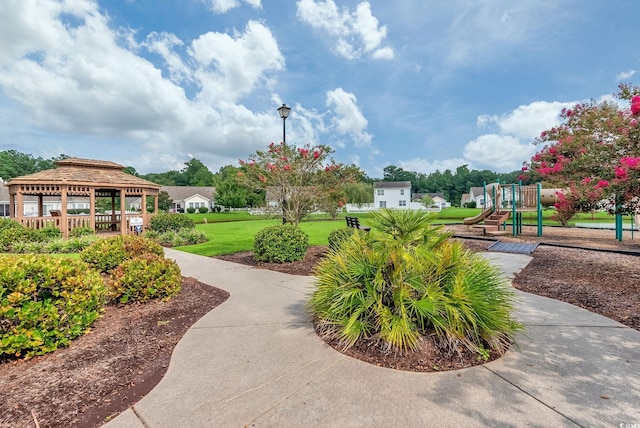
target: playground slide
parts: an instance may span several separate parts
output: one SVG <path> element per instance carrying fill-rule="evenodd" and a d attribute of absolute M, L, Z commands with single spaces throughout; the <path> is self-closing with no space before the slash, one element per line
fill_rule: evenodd
<path fill-rule="evenodd" d="M 491 206 L 474 217 L 470 217 L 464 218 L 463 223 L 465 225 L 471 225 L 479 223 L 483 221 L 493 213 L 494 210 Z"/>

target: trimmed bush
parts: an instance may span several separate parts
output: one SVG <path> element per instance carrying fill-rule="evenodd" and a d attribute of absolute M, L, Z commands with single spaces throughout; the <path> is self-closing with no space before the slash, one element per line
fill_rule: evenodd
<path fill-rule="evenodd" d="M 198 212 L 201 213 L 205 213 L 209 212 L 209 210 L 206 206 L 202 206 L 198 208 Z"/>
<path fill-rule="evenodd" d="M 325 337 L 338 340 L 344 349 L 351 347 L 360 339 L 375 339 L 387 349 L 402 351 L 418 348 L 420 336 L 435 336 L 443 347 L 454 353 L 463 346 L 483 357 L 488 349 L 504 352 L 521 326 L 511 316 L 515 295 L 502 278 L 499 271 L 485 259 L 467 249 L 460 243 L 448 239 L 449 235 L 430 225 L 431 215 L 420 211 L 381 210 L 372 213 L 374 234 L 354 234 L 336 250 L 332 250 L 316 269 L 317 284 L 308 305 L 315 317 L 318 330 Z"/>
<path fill-rule="evenodd" d="M 187 209 L 187 213 L 191 214 L 195 213 L 196 209 L 194 207 L 190 207 L 188 208 Z"/>
<path fill-rule="evenodd" d="M 166 300 L 180 292 L 182 279 L 179 267 L 174 261 L 155 254 L 143 254 L 123 262 L 111 272 L 109 283 L 109 298 L 120 303 L 143 302 L 158 298 Z"/>
<path fill-rule="evenodd" d="M 309 238 L 304 232 L 288 224 L 268 227 L 258 232 L 254 238 L 254 258 L 258 261 L 279 263 L 283 263 L 297 261 L 304 258 L 308 247 Z"/>
<path fill-rule="evenodd" d="M 177 231 L 183 229 L 195 229 L 195 224 L 193 220 L 187 216 L 176 213 L 159 213 L 151 218 L 150 223 L 150 230 L 161 233 L 172 231 Z"/>
<path fill-rule="evenodd" d="M 2 231 L 6 229 L 17 228 L 22 228 L 22 227 L 19 223 L 12 219 L 6 218 L 0 218 L 0 231 Z"/>
<path fill-rule="evenodd" d="M 27 357 L 44 354 L 69 344 L 71 340 L 85 333 L 87 329 L 98 317 L 102 308 L 106 291 L 99 273 L 89 269 L 81 261 L 69 259 L 54 259 L 42 255 L 21 256 L 7 255 L 0 258 L 0 340 L 0 356 Z"/>
<path fill-rule="evenodd" d="M 206 233 L 195 229 L 183 229 L 177 232 L 173 231 L 169 231 L 164 233 L 158 233 L 154 231 L 149 231 L 145 232 L 144 236 L 157 242 L 164 247 L 173 247 L 198 244 L 207 241 Z"/>
<path fill-rule="evenodd" d="M 328 236 L 328 244 L 330 249 L 334 250 L 340 247 L 343 241 L 347 240 L 352 236 L 356 229 L 350 228 L 344 228 L 340 229 L 332 230 Z"/>
<path fill-rule="evenodd" d="M 120 235 L 103 239 L 99 239 L 83 250 L 80 254 L 80 258 L 89 265 L 101 272 L 109 273 L 111 271 L 124 261 L 145 254 L 155 254 L 161 256 L 165 255 L 162 247 L 154 241 L 147 238 L 127 235 L 125 236 Z"/>

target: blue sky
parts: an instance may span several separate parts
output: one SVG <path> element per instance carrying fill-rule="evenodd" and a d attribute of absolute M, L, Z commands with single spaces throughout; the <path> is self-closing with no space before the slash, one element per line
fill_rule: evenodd
<path fill-rule="evenodd" d="M 282 139 L 282 122 L 275 109 L 286 102 L 293 110 L 286 124 L 288 144 L 327 144 L 335 148 L 337 161 L 357 164 L 372 177 L 382 177 L 382 169 L 390 164 L 425 173 L 461 166 L 505 172 L 515 170 L 534 153 L 533 138 L 557 123 L 560 110 L 581 101 L 610 97 L 620 83 L 637 84 L 640 67 L 640 2 L 633 0 L 484 1 L 452 0 L 337 1 L 215 0 L 3 0 L 0 4 L 0 150 L 12 149 L 47 158 L 63 153 L 77 157 L 108 160 L 135 167 L 141 174 L 182 168 L 192 156 L 202 161 L 213 171 Z"/>

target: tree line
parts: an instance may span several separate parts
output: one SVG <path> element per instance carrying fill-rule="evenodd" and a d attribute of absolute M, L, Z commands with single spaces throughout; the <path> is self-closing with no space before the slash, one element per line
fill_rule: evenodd
<path fill-rule="evenodd" d="M 360 204 L 373 202 L 373 184 L 378 181 L 410 181 L 412 185 L 412 193 L 442 193 L 445 199 L 455 205 L 459 204 L 463 194 L 469 192 L 470 187 L 481 187 L 485 183 L 499 182 L 506 183 L 517 182 L 523 172 L 498 173 L 488 170 L 474 170 L 465 165 L 458 166 L 455 171 L 447 170 L 428 174 L 405 170 L 395 165 L 390 165 L 384 168 L 382 178 L 371 178 L 356 167 L 355 182 L 345 183 L 343 190 L 346 202 Z M 262 205 L 265 201 L 265 190 L 251 188 L 238 179 L 238 173 L 242 170 L 241 166 L 226 165 L 214 173 L 200 160 L 193 158 L 184 163 L 183 169 L 156 173 L 140 174 L 131 166 L 125 167 L 125 172 L 158 184 L 168 186 L 212 186 L 216 188 L 216 202 L 220 205 L 230 207 L 254 207 Z M 49 159 L 45 159 L 13 150 L 0 151 L 0 177 L 5 181 L 12 178 L 54 168 L 54 161 L 70 158 L 64 154 Z M 535 179 L 527 176 L 525 184 Z"/>

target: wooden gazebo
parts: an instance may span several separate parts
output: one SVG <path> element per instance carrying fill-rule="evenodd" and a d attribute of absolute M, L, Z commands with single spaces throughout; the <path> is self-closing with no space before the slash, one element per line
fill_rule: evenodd
<path fill-rule="evenodd" d="M 57 168 L 14 178 L 5 183 L 9 187 L 10 217 L 27 227 L 37 229 L 49 226 L 56 226 L 67 237 L 70 230 L 79 227 L 88 227 L 98 231 L 110 230 L 120 232 L 123 236 L 148 227 L 151 215 L 146 210 L 148 196 L 154 198 L 154 213 L 158 213 L 158 196 L 161 186 L 124 172 L 124 166 L 108 161 L 74 158 L 55 161 Z M 90 214 L 67 214 L 68 200 L 72 197 L 88 198 Z M 24 212 L 25 196 L 35 196 L 38 200 L 38 216 L 26 216 Z M 141 197 L 141 212 L 126 214 L 126 197 Z M 60 197 L 60 210 L 52 210 L 46 216 L 43 202 L 45 197 Z M 109 197 L 111 201 L 111 211 L 106 213 L 96 213 L 96 198 Z M 119 196 L 120 202 L 117 208 L 116 200 Z"/>

